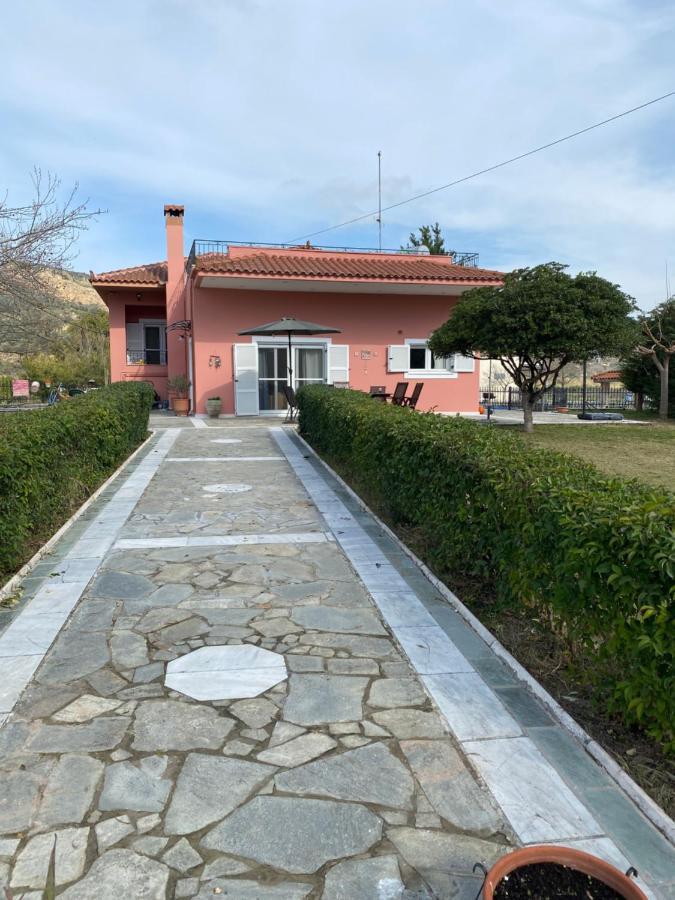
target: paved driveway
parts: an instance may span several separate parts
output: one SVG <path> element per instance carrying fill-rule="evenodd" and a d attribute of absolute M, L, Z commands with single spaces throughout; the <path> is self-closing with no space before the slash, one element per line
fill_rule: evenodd
<path fill-rule="evenodd" d="M 480 886 L 473 864 L 488 865 L 518 844 L 546 840 L 586 846 L 624 866 L 626 858 L 596 814 L 571 787 L 565 770 L 575 750 L 560 753 L 566 736 L 412 566 L 385 546 L 373 521 L 350 510 L 290 433 L 233 423 L 219 428 L 173 428 L 157 434 L 140 462 L 103 498 L 69 542 L 33 576 L 46 579 L 0 639 L 6 724 L 0 733 L 0 876 L 17 896 L 39 897 L 54 842 L 59 895 L 69 900 L 225 896 L 233 898 L 355 898 L 475 898 Z M 651 881 L 665 881 L 669 853 L 654 830 L 647 831 Z M 587 788 L 623 798 L 586 763 Z"/>

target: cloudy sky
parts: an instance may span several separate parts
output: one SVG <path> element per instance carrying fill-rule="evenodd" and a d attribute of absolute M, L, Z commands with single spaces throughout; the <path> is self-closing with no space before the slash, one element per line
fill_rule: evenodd
<path fill-rule="evenodd" d="M 675 89 L 675 5 L 669 0 L 431 0 L 421 4 L 391 0 L 117 0 L 114 4 L 77 0 L 33 0 L 5 5 L 0 40 L 0 185 L 17 204 L 29 198 L 32 166 L 57 172 L 66 186 L 78 181 L 81 195 L 107 211 L 81 239 L 75 269 L 100 271 L 164 258 L 163 203 L 185 203 L 187 238 L 285 242 L 377 208 L 377 150 L 383 153 L 383 201 L 385 205 L 458 178 Z M 504 269 L 556 259 L 576 270 L 593 269 L 622 285 L 645 310 L 664 298 L 667 261 L 675 291 L 675 97 L 565 144 L 457 187 L 392 210 L 384 219 L 384 246 L 397 247 L 417 225 L 439 220 L 452 247 L 480 252 L 481 265 Z M 377 247 L 377 226 L 373 219 L 326 233 L 317 243 Z"/>

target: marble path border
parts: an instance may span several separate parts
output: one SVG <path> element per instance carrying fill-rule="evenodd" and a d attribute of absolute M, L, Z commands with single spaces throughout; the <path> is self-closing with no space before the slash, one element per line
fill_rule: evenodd
<path fill-rule="evenodd" d="M 569 733 L 620 788 L 643 814 L 666 838 L 671 844 L 675 846 L 675 822 L 643 790 L 625 771 L 563 708 L 529 672 L 525 669 L 461 601 L 370 508 L 350 486 L 327 464 L 305 440 L 296 432 L 294 436 L 308 452 L 341 486 L 396 544 L 420 570 L 431 583 L 456 611 L 513 673 L 542 702 L 559 725 Z"/>
<path fill-rule="evenodd" d="M 291 533 L 264 533 L 221 535 L 183 535 L 159 537 L 132 539 L 120 539 L 113 545 L 112 550 L 159 549 L 170 548 L 224 546 L 298 544 L 335 542 L 332 533 L 321 531 L 317 532 Z"/>

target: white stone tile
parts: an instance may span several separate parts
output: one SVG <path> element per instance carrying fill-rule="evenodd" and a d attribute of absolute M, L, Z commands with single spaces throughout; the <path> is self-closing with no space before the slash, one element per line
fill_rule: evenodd
<path fill-rule="evenodd" d="M 84 580 L 63 582 L 54 580 L 44 584 L 38 591 L 35 596 L 20 613 L 17 620 L 27 616 L 35 616 L 39 614 L 60 614 L 63 622 L 78 602 L 88 583 Z"/>
<path fill-rule="evenodd" d="M 65 620 L 64 616 L 60 614 L 50 614 L 30 615 L 26 609 L 22 615 L 13 620 L 0 637 L 0 657 L 32 656 L 39 653 L 43 654 L 49 649 Z"/>
<path fill-rule="evenodd" d="M 169 457 L 164 461 L 169 462 L 187 463 L 202 462 L 229 463 L 248 462 L 284 461 L 286 457 L 280 456 L 251 456 L 229 457 L 222 456 L 220 457 Z"/>
<path fill-rule="evenodd" d="M 233 646 L 204 647 L 168 663 L 165 685 L 200 701 L 254 697 L 276 685 L 288 676 L 283 656 L 251 645 L 237 645 Z"/>
<path fill-rule="evenodd" d="M 196 416 L 191 416 L 189 419 L 194 427 L 199 429 L 208 428 L 208 426 L 204 420 Z"/>
<path fill-rule="evenodd" d="M 603 834 L 603 830 L 528 737 L 479 741 L 469 741 L 463 744 L 464 749 L 504 812 L 518 836 L 524 843 L 557 842 Z"/>
<path fill-rule="evenodd" d="M 274 652 L 248 644 L 204 647 L 170 662 L 167 667 L 167 671 L 173 674 L 179 672 L 211 672 L 221 670 L 233 671 L 239 669 L 261 669 L 269 667 L 278 667 L 285 664 L 283 656 Z"/>
<path fill-rule="evenodd" d="M 101 559 L 108 551 L 112 544 L 112 538 L 108 537 L 82 537 L 69 553 L 67 558 L 74 558 L 81 559 L 90 558 Z"/>
<path fill-rule="evenodd" d="M 409 627 L 415 626 L 428 628 L 439 627 L 436 621 L 424 607 L 415 593 L 411 591 L 373 591 L 371 595 L 390 628 Z"/>
<path fill-rule="evenodd" d="M 422 676 L 423 681 L 456 737 L 461 741 L 468 741 L 495 738 L 515 737 L 522 734 L 522 730 L 492 690 L 483 680 L 478 673 L 465 671 L 451 674 L 427 675 Z"/>
<path fill-rule="evenodd" d="M 32 656 L 25 656 L 0 658 L 0 713 L 10 713 L 22 692 L 38 667 L 43 658 L 43 653 Z"/>
<path fill-rule="evenodd" d="M 253 698 L 266 691 L 287 677 L 286 667 L 271 667 L 264 669 L 240 669 L 235 671 L 189 672 L 166 675 L 165 686 L 200 701 Z"/>
<path fill-rule="evenodd" d="M 67 558 L 54 564 L 54 573 L 58 573 L 50 577 L 48 584 L 80 582 L 84 580 L 87 582 L 92 578 L 98 567 L 99 561 L 94 559 L 69 559 Z"/>
<path fill-rule="evenodd" d="M 114 546 L 114 550 L 131 549 L 154 549 L 193 546 L 227 546 L 273 544 L 288 544 L 325 543 L 333 538 L 325 532 L 288 533 L 216 535 L 171 536 L 156 538 L 119 539 Z"/>
<path fill-rule="evenodd" d="M 399 625 L 391 626 L 393 632 L 417 672 L 423 675 L 434 675 L 448 673 L 474 673 L 474 668 L 459 650 L 444 631 L 435 623 L 426 626 L 414 625 Z"/>
<path fill-rule="evenodd" d="M 173 537 L 153 538 L 127 539 L 121 539 L 116 542 L 114 546 L 114 550 L 131 549 L 152 549 L 186 547 L 188 539 L 187 536 L 177 536 Z"/>

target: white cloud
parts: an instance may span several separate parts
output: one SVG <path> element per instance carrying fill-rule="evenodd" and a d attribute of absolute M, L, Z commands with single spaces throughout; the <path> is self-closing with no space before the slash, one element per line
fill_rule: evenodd
<path fill-rule="evenodd" d="M 0 161 L 10 187 L 19 185 L 34 162 L 59 172 L 65 180 L 78 179 L 96 204 L 112 210 L 82 242 L 83 266 L 103 269 L 142 260 L 127 256 L 161 248 L 161 219 L 148 243 L 125 241 L 125 216 L 142 216 L 165 200 L 184 201 L 196 232 L 203 222 L 218 236 L 233 237 L 231 223 L 247 223 L 241 238 L 283 240 L 373 210 L 376 204 L 376 151 L 383 149 L 385 204 L 473 172 L 675 87 L 672 58 L 675 12 L 671 4 L 644 0 L 480 0 L 471 4 L 430 0 L 422 6 L 396 0 L 329 4 L 306 0 L 122 0 L 114 5 L 40 0 L 6 10 L 0 45 L 3 61 L 0 103 L 3 137 Z M 576 268 L 592 268 L 621 283 L 647 307 L 662 299 L 664 260 L 675 270 L 674 99 L 532 158 L 389 213 L 385 219 L 386 244 L 397 246 L 417 224 L 438 219 L 455 242 L 481 250 L 485 265 L 524 264 L 556 257 Z M 325 234 L 325 243 L 376 240 L 373 224 Z"/>

